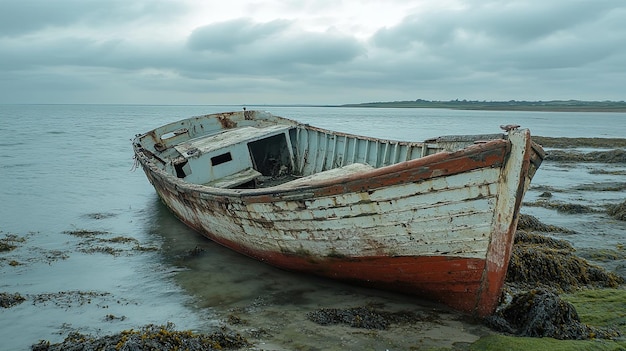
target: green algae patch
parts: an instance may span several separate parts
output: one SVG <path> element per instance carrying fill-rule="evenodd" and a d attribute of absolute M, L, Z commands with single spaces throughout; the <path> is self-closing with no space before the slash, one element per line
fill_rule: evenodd
<path fill-rule="evenodd" d="M 575 306 L 581 320 L 585 323 L 598 326 L 616 328 L 624 335 L 626 335 L 626 289 L 590 289 L 588 290 L 582 290 L 567 294 L 563 294 L 562 298 Z M 623 345 L 626 345 L 626 341 Z"/>
<path fill-rule="evenodd" d="M 559 340 L 551 338 L 542 338 L 520 337 L 501 335 L 492 335 L 481 338 L 470 346 L 469 351 L 498 351 L 502 350 L 515 351 L 541 350 L 560 351 L 585 351 L 592 350 L 605 351 L 623 350 L 626 346 L 626 341 L 598 340 Z"/>

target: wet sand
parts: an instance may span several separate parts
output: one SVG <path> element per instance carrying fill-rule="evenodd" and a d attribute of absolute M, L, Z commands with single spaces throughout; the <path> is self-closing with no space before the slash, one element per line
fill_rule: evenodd
<path fill-rule="evenodd" d="M 33 233 L 0 233 L 0 265 L 5 269 L 19 269 L 26 266 L 54 265 L 76 255 L 100 255 L 118 260 L 145 255 L 163 255 L 169 277 L 191 295 L 190 307 L 211 322 L 180 329 L 166 323 L 161 327 L 135 320 L 133 330 L 144 330 L 130 333 L 123 307 L 135 304 L 133 298 L 95 289 L 34 293 L 20 290 L 20 286 L 0 288 L 0 309 L 24 308 L 31 314 L 43 313 L 52 305 L 75 314 L 94 306 L 102 312 L 104 329 L 94 324 L 92 332 L 68 328 L 59 332 L 66 342 L 31 340 L 41 350 L 55 350 L 80 345 L 86 350 L 107 341 L 120 343 L 123 335 L 138 336 L 127 340 L 160 340 L 176 346 L 175 340 L 188 339 L 190 347 L 266 350 L 438 349 L 467 350 L 497 344 L 508 350 L 527 344 L 527 339 L 499 329 L 484 321 L 475 321 L 437 304 L 407 296 L 357 287 L 310 277 L 306 277 L 261 266 L 189 232 L 183 241 L 178 233 L 164 234 L 159 243 L 140 240 L 130 235 L 99 230 L 74 228 L 65 232 L 73 249 L 48 249 L 33 243 Z M 566 172 L 583 162 L 585 172 L 612 176 L 611 181 L 590 184 L 584 189 L 565 190 L 558 186 L 534 183 L 521 212 L 533 214 L 522 218 L 521 229 L 534 245 L 550 249 L 551 256 L 538 256 L 534 246 L 524 252 L 518 242 L 505 297 L 504 307 L 518 294 L 541 288 L 562 297 L 580 301 L 574 294 L 582 288 L 594 291 L 624 291 L 623 279 L 626 275 L 626 235 L 624 185 L 612 178 L 625 174 L 626 162 L 621 156 L 626 139 L 538 138 L 549 150 L 545 165 Z M 625 347 L 626 321 L 615 325 L 598 325 L 593 327 L 614 329 L 603 342 L 614 348 Z M 116 220 L 116 214 L 94 213 L 85 215 L 96 221 Z M 555 340 L 547 338 L 532 338 L 531 347 L 544 347 Z M 545 244 L 552 240 L 567 243 L 558 248 Z M 593 199 L 579 196 L 585 194 L 601 194 Z M 559 261 L 558 254 L 568 254 L 566 261 Z M 589 278 L 567 279 L 584 273 Z M 227 338 L 236 339 L 242 343 L 226 343 Z M 603 337 L 597 330 L 593 330 L 593 338 Z M 197 336 L 214 335 L 213 340 Z M 612 308 L 624 310 L 617 302 Z M 573 341 L 581 344 L 594 341 Z M 596 285 L 589 274 L 596 278 Z"/>

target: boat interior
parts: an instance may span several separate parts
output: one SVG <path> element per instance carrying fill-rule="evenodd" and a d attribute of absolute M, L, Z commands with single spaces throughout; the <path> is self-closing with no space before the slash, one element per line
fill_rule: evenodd
<path fill-rule="evenodd" d="M 244 189 L 281 186 L 286 187 L 300 186 L 324 179 L 334 178 L 366 171 L 430 155 L 443 151 L 454 151 L 481 140 L 504 138 L 503 134 L 460 137 L 443 137 L 423 142 L 405 142 L 363 137 L 316 128 L 290 121 L 290 124 L 278 123 L 241 123 L 236 127 L 217 130 L 211 133 L 197 133 L 198 127 L 190 125 L 167 132 L 155 130 L 141 138 L 150 137 L 158 142 L 152 143 L 155 157 L 161 161 L 161 165 L 165 171 L 190 183 L 220 188 L 235 188 Z M 141 140 L 142 147 L 146 148 L 146 140 Z"/>

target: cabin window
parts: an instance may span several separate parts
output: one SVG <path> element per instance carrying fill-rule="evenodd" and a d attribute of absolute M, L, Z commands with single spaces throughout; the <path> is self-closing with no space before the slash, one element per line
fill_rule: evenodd
<path fill-rule="evenodd" d="M 182 162 L 178 162 L 174 163 L 174 167 L 176 172 L 176 176 L 179 178 L 184 178 L 188 175 L 187 174 L 184 169 L 189 167 L 185 167 L 188 163 L 187 159 Z"/>
<path fill-rule="evenodd" d="M 212 166 L 216 166 L 227 162 L 232 161 L 232 156 L 230 152 L 228 152 L 223 154 L 215 156 L 211 158 L 211 164 Z"/>

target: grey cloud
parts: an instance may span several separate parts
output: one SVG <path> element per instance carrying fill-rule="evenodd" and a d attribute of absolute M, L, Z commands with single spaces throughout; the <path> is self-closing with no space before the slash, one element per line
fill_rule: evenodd
<path fill-rule="evenodd" d="M 37 69 L 41 67 L 68 66 L 110 66 L 112 61 L 119 60 L 121 50 L 117 49 L 122 45 L 122 41 L 118 39 L 101 42 L 79 37 L 70 37 L 51 40 L 27 40 L 8 42 L 0 41 L 0 49 L 4 58 L 0 63 L 0 68 L 14 70 Z M 142 62 L 134 62 L 135 66 L 140 66 Z"/>
<path fill-rule="evenodd" d="M 248 18 L 242 18 L 208 25 L 195 29 L 189 37 L 187 43 L 189 48 L 193 50 L 219 51 L 228 52 L 233 50 L 238 47 L 253 43 L 266 37 L 274 35 L 283 31 L 291 24 L 287 21 L 283 20 L 277 20 L 266 23 L 256 23 Z"/>
<path fill-rule="evenodd" d="M 611 1 L 587 2 L 574 1 L 557 3 L 553 2 L 540 6 L 526 2 L 494 3 L 482 2 L 463 11 L 449 10 L 418 14 L 406 17 L 400 24 L 379 30 L 371 39 L 372 44 L 381 49 L 414 53 L 417 58 L 424 55 L 454 62 L 457 66 L 469 65 L 475 70 L 531 69 L 551 69 L 559 67 L 575 67 L 601 61 L 623 50 L 623 43 L 626 38 L 625 28 L 617 25 L 619 14 L 623 15 L 624 8 Z M 607 38 L 596 33 L 611 33 Z"/>
<path fill-rule="evenodd" d="M 595 22 L 608 14 L 618 3 L 614 1 L 569 1 L 565 2 L 555 1 L 548 1 L 540 6 L 529 2 L 497 3 L 484 3 L 463 14 L 466 19 L 462 25 L 470 31 L 484 33 L 492 37 L 511 41 L 515 43 L 524 43 L 542 39 L 562 31 L 574 31 L 588 23 Z"/>
<path fill-rule="evenodd" d="M 398 25 L 378 30 L 371 38 L 371 42 L 378 47 L 387 49 L 404 51 L 417 44 L 441 45 L 451 39 L 455 29 L 458 25 L 452 13 L 444 16 L 437 16 L 409 15 Z"/>
<path fill-rule="evenodd" d="M 266 43 L 264 55 L 264 59 L 279 64 L 299 64 L 322 65 L 332 64 L 349 61 L 361 55 L 365 52 L 365 48 L 354 38 L 336 34 L 328 33 L 301 33 L 296 35 L 286 37 L 276 41 Z"/>
<path fill-rule="evenodd" d="M 259 75 L 270 74 L 290 74 L 294 72 L 301 73 L 309 68 L 302 66 L 315 66 L 328 65 L 350 61 L 365 53 L 365 47 L 354 38 L 333 32 L 316 33 L 291 30 L 290 22 L 282 21 L 274 21 L 266 23 L 256 23 L 248 19 L 238 19 L 230 21 L 202 27 L 194 31 L 190 36 L 187 43 L 188 47 L 194 51 L 191 63 L 198 65 L 194 69 L 201 67 L 208 74 L 215 72 Z"/>
<path fill-rule="evenodd" d="M 135 0 L 131 1 L 123 0 L 110 0 L 106 1 L 92 0 L 24 0 L 20 1 L 6 0 L 0 0 L 1 9 L 0 14 L 0 37 L 17 36 L 55 27 L 68 27 L 79 23 L 83 23 L 90 26 L 101 26 L 125 22 L 147 17 L 158 18 L 162 19 L 179 15 L 188 10 L 182 2 L 174 0 Z"/>
<path fill-rule="evenodd" d="M 569 1 L 567 2 L 547 2 L 541 6 L 527 2 L 480 2 L 464 10 L 447 9 L 409 15 L 398 25 L 380 29 L 372 38 L 372 43 L 383 48 L 403 50 L 420 43 L 431 46 L 443 46 L 457 40 L 471 40 L 481 36 L 501 45 L 518 45 L 541 39 L 562 31 L 575 31 L 588 24 L 602 20 L 622 4 L 615 1 L 603 1 L 593 2 Z"/>
<path fill-rule="evenodd" d="M 4 1 L 2 4 L 2 11 L 0 11 L 0 36 L 12 36 L 37 30 L 52 26 L 74 21 L 76 17 L 72 10 L 77 8 L 73 6 L 68 9 L 58 5 L 51 1 Z M 79 8 L 81 4 L 76 4 Z"/>
<path fill-rule="evenodd" d="M 188 42 L 159 42 L 157 38 L 150 42 L 137 43 L 120 38 L 102 41 L 79 36 L 64 36 L 57 38 L 38 37 L 16 40 L 0 39 L 0 51 L 3 57 L 0 67 L 3 71 L 31 70 L 46 67 L 95 67 L 114 70 L 119 74 L 136 70 L 161 70 L 175 73 L 194 80 L 201 79 L 213 80 L 222 77 L 262 77 L 268 75 L 285 79 L 303 79 L 320 74 L 321 70 L 334 70 L 333 65 L 349 62 L 363 55 L 366 49 L 354 38 L 333 32 L 315 33 L 296 31 L 287 31 L 288 27 L 277 23 L 259 27 L 266 29 L 253 31 L 257 36 L 247 35 L 244 45 L 233 45 L 231 51 L 217 50 L 190 50 Z M 249 24 L 251 29 L 255 24 L 247 20 L 240 21 Z"/>

